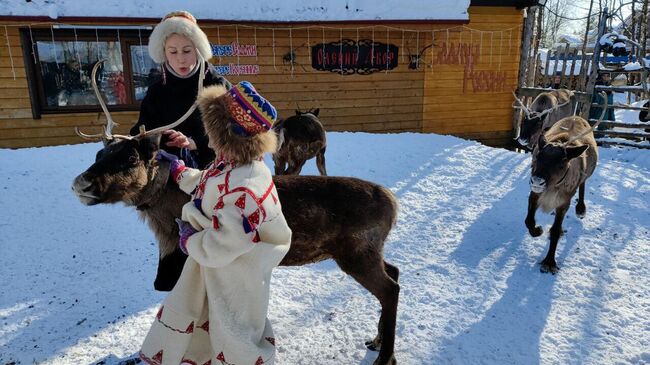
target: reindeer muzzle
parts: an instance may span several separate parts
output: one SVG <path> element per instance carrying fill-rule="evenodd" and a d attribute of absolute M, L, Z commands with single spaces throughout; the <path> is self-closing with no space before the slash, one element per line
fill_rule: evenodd
<path fill-rule="evenodd" d="M 546 189 L 546 180 L 542 178 L 536 176 L 532 176 L 530 179 L 530 187 L 532 192 L 537 193 L 541 193 L 545 191 Z"/>
<path fill-rule="evenodd" d="M 72 190 L 82 204 L 87 205 L 94 205 L 99 203 L 100 199 L 93 193 L 92 188 L 93 185 L 91 181 L 85 178 L 85 173 L 82 173 L 75 178 L 72 185 Z"/>

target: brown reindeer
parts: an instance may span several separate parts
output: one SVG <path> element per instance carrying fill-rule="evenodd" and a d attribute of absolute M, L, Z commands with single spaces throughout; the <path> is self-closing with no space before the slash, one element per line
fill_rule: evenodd
<path fill-rule="evenodd" d="M 395 364 L 394 347 L 397 307 L 400 288 L 398 283 L 399 269 L 383 260 L 384 242 L 396 220 L 398 205 L 396 198 L 388 189 L 373 183 L 350 177 L 275 176 L 274 180 L 285 218 L 292 231 L 291 248 L 282 261 L 282 266 L 297 266 L 332 259 L 346 272 L 378 299 L 382 308 L 376 337 L 365 344 L 372 350 L 380 349 L 375 365 Z M 175 250 L 178 243 L 178 229 L 173 220 L 181 216 L 182 206 L 191 199 L 169 179 L 169 163 L 156 160 L 162 131 L 178 125 L 192 113 L 196 103 L 175 123 L 146 132 L 142 128 L 138 137 L 112 135 L 114 123 L 96 85 L 95 75 L 100 62 L 93 68 L 92 79 L 93 87 L 107 119 L 107 124 L 102 134 L 86 135 L 77 130 L 78 134 L 85 138 L 101 137 L 106 147 L 97 153 L 95 163 L 74 179 L 72 189 L 83 204 L 90 205 L 122 202 L 129 206 L 134 206 L 153 231 L 159 242 L 160 258 L 165 257 Z M 203 85 L 200 77 L 199 88 Z"/>
<path fill-rule="evenodd" d="M 540 236 L 543 232 L 542 228 L 536 225 L 535 218 L 535 213 L 538 207 L 548 213 L 555 208 L 555 219 L 550 231 L 550 246 L 546 256 L 541 263 L 541 271 L 555 274 L 559 269 L 555 260 L 555 254 L 558 241 L 562 233 L 562 224 L 572 198 L 579 188 L 578 202 L 575 209 L 578 217 L 583 218 L 586 212 L 586 206 L 584 200 L 586 180 L 592 175 L 596 167 L 598 158 L 597 146 L 593 135 L 592 128 L 582 117 L 573 116 L 562 119 L 540 136 L 533 153 L 532 168 L 530 182 L 531 190 L 528 201 L 528 211 L 525 223 L 530 234 L 534 237 Z"/>
<path fill-rule="evenodd" d="M 312 111 L 304 112 L 297 110 L 295 115 L 280 121 L 275 124 L 273 129 L 278 135 L 278 151 L 273 154 L 276 175 L 298 175 L 307 160 L 316 157 L 316 161 L 317 167 L 321 175 L 326 176 L 325 160 L 326 140 L 326 136 L 324 128 L 318 118 L 319 108 Z"/>
<path fill-rule="evenodd" d="M 560 120 L 573 114 L 576 100 L 573 91 L 565 89 L 559 89 L 540 93 L 533 101 L 530 107 L 526 108 L 522 102 L 517 99 L 525 113 L 525 116 L 521 123 L 517 140 L 521 146 L 526 147 L 532 150 L 539 137 L 542 132 L 547 130 Z"/>

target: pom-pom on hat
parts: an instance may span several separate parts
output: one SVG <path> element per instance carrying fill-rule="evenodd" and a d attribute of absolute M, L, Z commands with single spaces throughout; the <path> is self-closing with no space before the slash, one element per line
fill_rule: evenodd
<path fill-rule="evenodd" d="M 193 15 L 186 11 L 176 11 L 168 14 L 164 17 L 158 25 L 156 25 L 149 38 L 148 50 L 151 58 L 158 63 L 162 63 L 166 61 L 165 52 L 165 43 L 168 37 L 175 33 L 187 37 L 193 44 L 202 58 L 207 61 L 212 57 L 212 49 L 206 35 L 197 24 L 197 22 Z"/>
<path fill-rule="evenodd" d="M 260 95 L 249 81 L 242 81 L 235 85 L 231 88 L 228 94 L 228 107 L 231 117 L 233 132 L 242 136 L 249 136 L 270 130 L 277 117 L 277 112 L 273 105 Z"/>

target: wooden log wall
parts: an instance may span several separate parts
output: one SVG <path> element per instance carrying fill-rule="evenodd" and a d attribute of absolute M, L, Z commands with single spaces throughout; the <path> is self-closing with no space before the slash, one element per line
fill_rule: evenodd
<path fill-rule="evenodd" d="M 247 80 L 253 83 L 263 95 L 273 102 L 282 118 L 292 115 L 296 109 L 320 108 L 320 116 L 328 131 L 402 132 L 406 131 L 451 134 L 480 140 L 493 145 L 505 144 L 511 137 L 512 91 L 516 84 L 522 16 L 521 11 L 504 7 L 471 7 L 469 24 L 340 24 L 295 25 L 291 32 L 288 25 L 232 25 L 200 24 L 213 44 L 226 45 L 236 41 L 241 45 L 255 45 L 257 51 L 255 56 L 214 57 L 211 62 L 216 65 L 251 65 L 258 68 L 258 74 L 225 75 L 232 83 Z M 74 127 L 79 126 L 89 133 L 99 132 L 105 118 L 99 113 L 43 114 L 41 119 L 33 119 L 23 56 L 18 28 L 9 23 L 0 23 L 0 146 L 8 148 L 79 143 L 83 141 L 74 133 Z M 311 66 L 311 45 L 334 42 L 342 39 L 371 39 L 399 47 L 398 64 L 396 68 L 367 75 L 348 75 L 316 70 Z M 125 133 L 137 119 L 138 111 L 111 113 L 118 124 L 117 133 Z M 409 68 L 409 60 L 421 52 L 417 69 Z M 448 54 L 458 50 L 458 44 L 463 44 L 456 60 Z M 479 53 L 467 56 L 468 44 Z M 6 44 L 8 38 L 11 48 L 11 59 Z M 292 65 L 289 54 L 292 50 L 295 56 Z M 434 46 L 423 50 L 433 40 Z M 471 57 L 471 67 L 466 66 Z"/>
<path fill-rule="evenodd" d="M 513 8 L 491 7 L 470 7 L 470 23 L 465 27 L 449 32 L 449 42 L 446 33 L 434 32 L 435 48 L 433 52 L 434 60 L 433 64 L 428 51 L 424 62 L 432 66 L 425 72 L 422 132 L 429 132 L 454 135 L 478 140 L 491 145 L 508 145 L 512 138 L 512 90 L 516 89 L 521 38 L 522 12 Z M 452 55 L 462 43 L 460 57 Z M 425 42 L 432 41 L 430 35 Z"/>

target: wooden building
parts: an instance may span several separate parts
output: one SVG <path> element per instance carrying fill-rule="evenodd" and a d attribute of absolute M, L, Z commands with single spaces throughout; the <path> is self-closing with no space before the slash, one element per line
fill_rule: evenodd
<path fill-rule="evenodd" d="M 530 0 L 492 1 L 447 1 L 466 6 L 456 17 L 426 16 L 389 20 L 362 19 L 317 21 L 301 19 L 216 19 L 192 10 L 213 45 L 215 56 L 211 61 L 231 81 L 249 80 L 278 108 L 280 117 L 292 115 L 296 109 L 320 108 L 321 119 L 328 131 L 413 132 L 448 134 L 482 141 L 491 145 L 506 145 L 512 140 L 512 92 L 517 86 L 524 7 L 536 3 Z M 98 59 L 108 58 L 100 78 L 100 85 L 110 105 L 114 119 L 120 124 L 116 132 L 125 133 L 138 117 L 138 105 L 157 69 L 146 53 L 147 37 L 164 12 L 155 17 L 85 17 L 67 13 L 52 19 L 45 14 L 9 15 L 0 8 L 0 147 L 9 148 L 81 143 L 73 128 L 78 126 L 88 133 L 98 132 L 105 120 L 89 87 L 89 70 Z"/>

